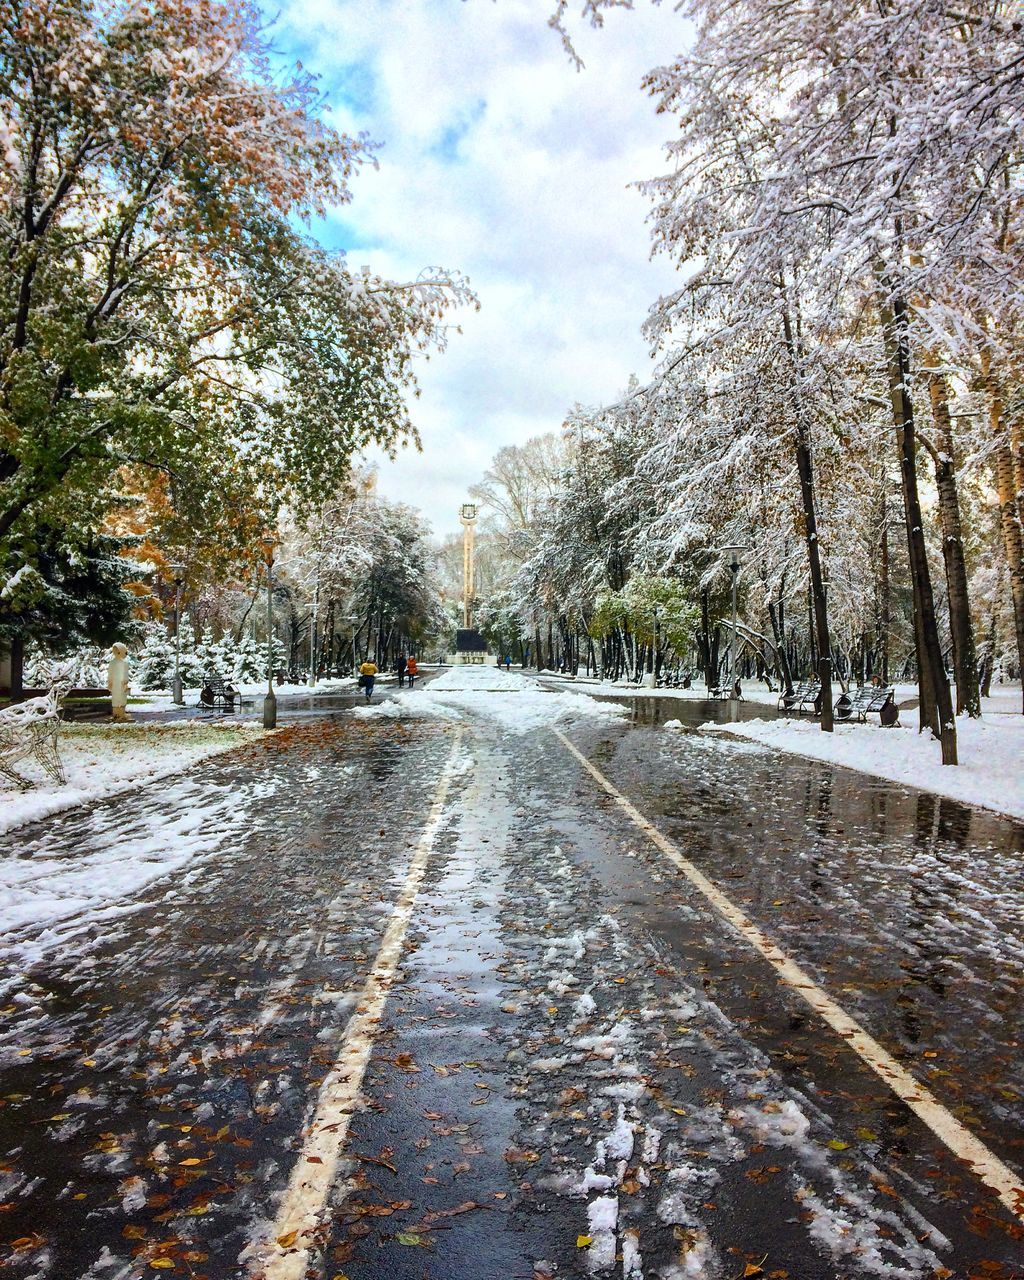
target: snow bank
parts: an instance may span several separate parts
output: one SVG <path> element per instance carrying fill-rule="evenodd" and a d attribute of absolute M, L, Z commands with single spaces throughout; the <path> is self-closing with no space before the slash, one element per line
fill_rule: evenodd
<path fill-rule="evenodd" d="M 704 725 L 705 729 L 729 734 L 808 757 L 856 769 L 876 776 L 1024 819 L 1024 716 L 992 714 L 980 721 L 959 717 L 957 723 L 959 766 L 941 766 L 938 744 L 929 733 L 918 734 L 918 711 L 900 710 L 901 728 L 882 729 L 879 724 L 836 723 L 834 734 L 823 733 L 816 721 L 792 719 Z"/>
<path fill-rule="evenodd" d="M 29 791 L 19 792 L 10 784 L 0 783 L 0 834 L 29 822 L 176 774 L 197 762 L 252 740 L 263 733 L 262 727 L 250 722 L 205 722 L 179 721 L 163 724 L 67 724 L 61 730 L 59 748 L 68 783 L 60 787 L 49 780 L 34 761 L 22 761 L 18 767 L 20 773 L 38 784 Z"/>
<path fill-rule="evenodd" d="M 356 715 L 368 716 L 453 719 L 465 714 L 476 715 L 495 721 L 506 731 L 522 734 L 566 718 L 591 718 L 613 720 L 624 714 L 624 708 L 574 693 L 545 692 L 533 681 L 517 673 L 484 666 L 466 666 L 451 669 L 422 689 L 400 692 L 391 700 L 356 709 Z"/>

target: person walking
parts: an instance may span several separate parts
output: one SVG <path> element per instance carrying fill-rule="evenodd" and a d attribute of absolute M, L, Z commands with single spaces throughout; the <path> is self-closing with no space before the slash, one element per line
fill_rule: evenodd
<path fill-rule="evenodd" d="M 364 690 L 365 698 L 369 702 L 371 698 L 378 669 L 375 663 L 368 658 L 359 666 L 359 686 Z"/>
<path fill-rule="evenodd" d="M 396 666 L 399 688 L 404 687 L 405 679 L 407 668 L 407 660 L 404 654 L 400 654 L 397 659 Z"/>
<path fill-rule="evenodd" d="M 506 672 L 508 673 L 510 672 L 512 659 L 510 654 L 506 654 L 504 661 Z"/>
<path fill-rule="evenodd" d="M 405 673 L 408 679 L 409 689 L 413 688 L 415 679 L 418 674 L 418 665 L 415 657 L 410 656 L 407 662 Z"/>

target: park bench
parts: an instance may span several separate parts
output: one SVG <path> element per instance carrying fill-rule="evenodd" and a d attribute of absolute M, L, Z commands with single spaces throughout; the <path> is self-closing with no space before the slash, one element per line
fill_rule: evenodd
<path fill-rule="evenodd" d="M 853 693 L 842 695 L 834 705 L 834 714 L 837 719 L 849 720 L 856 719 L 865 724 L 869 714 L 878 714 L 882 723 L 886 722 L 888 715 L 886 708 L 890 705 L 896 710 L 894 687 L 889 686 L 863 685 Z M 898 722 L 898 711 L 891 723 Z"/>
<path fill-rule="evenodd" d="M 12 781 L 22 790 L 34 785 L 14 768 L 17 763 L 29 757 L 33 757 L 56 784 L 63 785 L 66 779 L 57 744 L 60 730 L 60 701 L 70 687 L 70 682 L 58 681 L 50 689 L 47 694 L 10 705 L 0 711 L 0 775 Z"/>
<path fill-rule="evenodd" d="M 204 677 L 198 707 L 205 711 L 217 710 L 232 713 L 240 706 L 240 693 L 219 675 L 211 672 Z"/>
<path fill-rule="evenodd" d="M 815 713 L 821 689 L 820 682 L 816 680 L 807 680 L 797 684 L 790 694 L 783 690 L 777 702 L 777 708 L 781 711 L 788 713 L 795 710 L 798 715 L 802 714 L 805 707 L 809 709 L 810 715 Z"/>

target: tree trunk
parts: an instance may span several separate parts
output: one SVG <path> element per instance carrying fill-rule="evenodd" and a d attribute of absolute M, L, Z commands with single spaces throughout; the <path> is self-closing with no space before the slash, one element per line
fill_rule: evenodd
<path fill-rule="evenodd" d="M 10 694 L 12 702 L 21 700 L 24 696 L 24 636 L 19 633 L 13 633 L 10 639 Z"/>
<path fill-rule="evenodd" d="M 876 630 L 876 646 L 880 662 L 882 683 L 889 685 L 889 660 L 891 617 L 891 599 L 890 558 L 888 532 L 888 500 L 883 487 L 882 500 L 882 519 L 881 523 L 878 592 L 878 608 Z"/>
<path fill-rule="evenodd" d="M 946 378 L 936 368 L 937 360 L 932 356 L 928 361 L 928 381 L 935 435 L 934 462 L 947 588 L 956 688 L 956 712 L 978 718 L 981 714 L 974 633 L 970 610 L 967 574 L 964 555 L 962 526 L 957 487 L 954 444 Z"/>
<path fill-rule="evenodd" d="M 942 661 L 917 481 L 915 428 L 912 403 L 909 393 L 909 326 L 905 302 L 898 290 L 894 289 L 880 265 L 875 264 L 879 287 L 879 309 L 887 361 L 888 379 L 898 446 L 910 567 L 915 604 L 917 654 L 922 721 L 927 701 L 933 732 L 940 742 L 942 764 L 957 764 L 956 728 L 949 686 Z"/>
<path fill-rule="evenodd" d="M 810 577 L 811 600 L 814 624 L 812 640 L 816 631 L 819 676 L 821 683 L 821 702 L 820 725 L 822 731 L 832 732 L 834 728 L 831 692 L 831 646 L 828 627 L 827 608 L 818 541 L 810 429 L 800 388 L 800 364 L 797 342 L 788 309 L 784 305 L 782 315 L 783 326 L 790 365 L 795 423 L 796 455 L 801 494 Z"/>
<path fill-rule="evenodd" d="M 791 671 L 786 652 L 780 622 L 782 604 L 781 599 L 777 606 L 775 601 L 768 599 L 768 607 L 769 617 L 776 648 L 777 663 L 780 679 L 784 692 L 788 695 L 793 695 L 793 684 Z"/>
<path fill-rule="evenodd" d="M 993 467 L 1000 512 L 1000 529 L 1009 577 L 1014 619 L 1018 666 L 1024 677 L 1024 539 L 1016 489 L 1014 461 L 1005 422 L 1002 391 L 991 364 L 991 356 L 984 348 L 981 354 L 982 373 L 988 400 L 989 424 L 996 442 Z"/>
<path fill-rule="evenodd" d="M 702 589 L 700 593 L 701 615 L 701 630 L 698 636 L 698 645 L 706 686 L 709 690 L 717 684 L 717 655 L 713 655 L 710 620 L 709 589 Z"/>

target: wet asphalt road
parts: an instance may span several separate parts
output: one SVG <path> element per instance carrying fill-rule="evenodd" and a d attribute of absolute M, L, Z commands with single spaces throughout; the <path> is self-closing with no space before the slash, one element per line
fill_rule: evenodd
<path fill-rule="evenodd" d="M 454 762 L 454 779 L 372 1048 L 336 1191 L 309 1261 L 309 1277 L 505 1280 L 546 1276 L 846 1278 L 879 1275 L 1005 1279 L 1022 1274 L 1020 1229 L 1003 1206 L 701 900 L 545 728 L 516 735 L 487 720 L 360 719 L 303 717 L 279 736 L 193 769 L 174 800 L 205 815 L 185 866 L 107 917 L 5 939 L 0 1069 L 0 1274 L 63 1280 L 256 1276 L 315 1104 L 361 1002 L 442 770 Z M 945 800 L 709 734 L 667 733 L 655 725 L 567 720 L 560 727 L 593 763 L 1012 1169 L 1024 1166 L 1022 826 Z M 127 812 L 123 799 L 18 831 L 12 857 L 55 851 L 73 859 L 111 844 L 177 831 L 160 788 L 147 788 Z"/>

